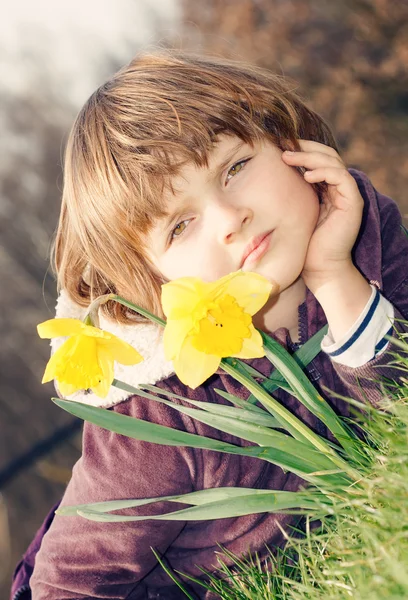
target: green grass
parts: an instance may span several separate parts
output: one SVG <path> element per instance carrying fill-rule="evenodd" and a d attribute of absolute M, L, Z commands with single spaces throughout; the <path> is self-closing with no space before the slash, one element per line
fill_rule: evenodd
<path fill-rule="evenodd" d="M 370 460 L 359 486 L 352 486 L 340 494 L 331 495 L 334 502 L 333 514 L 321 518 L 321 526 L 312 528 L 312 517 L 305 518 L 305 535 L 299 538 L 289 538 L 283 551 L 270 551 L 263 567 L 257 554 L 239 557 L 222 548 L 217 554 L 218 568 L 214 573 L 207 573 L 210 582 L 202 586 L 217 593 L 222 600 L 260 599 L 289 600 L 347 600 L 402 600 L 408 598 L 408 378 L 403 378 L 402 383 L 383 399 L 380 410 L 368 410 L 362 420 L 369 439 L 367 450 Z M 408 371 L 408 360 L 399 357 L 400 366 Z M 316 516 L 320 509 L 316 506 Z"/>

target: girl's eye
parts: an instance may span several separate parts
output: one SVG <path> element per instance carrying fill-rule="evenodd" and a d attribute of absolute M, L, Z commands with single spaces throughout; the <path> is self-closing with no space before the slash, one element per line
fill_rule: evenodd
<path fill-rule="evenodd" d="M 169 240 L 170 244 L 175 238 L 178 238 L 182 236 L 186 228 L 186 225 L 185 227 L 180 229 L 181 226 L 190 221 L 192 220 L 190 218 L 189 220 L 185 220 L 178 223 L 171 232 L 170 235 Z"/>
<path fill-rule="evenodd" d="M 226 179 L 227 182 L 244 168 L 246 164 L 250 159 L 250 158 L 242 160 L 241 160 L 236 163 L 233 165 L 231 167 L 228 171 Z"/>

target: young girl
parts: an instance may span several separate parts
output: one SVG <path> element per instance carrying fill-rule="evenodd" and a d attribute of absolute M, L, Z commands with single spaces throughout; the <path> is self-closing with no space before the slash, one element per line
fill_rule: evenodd
<path fill-rule="evenodd" d="M 64 194 L 55 245 L 55 261 L 59 290 L 57 317 L 83 318 L 92 299 L 112 291 L 164 317 L 160 304 L 161 283 L 188 275 L 212 281 L 238 269 L 260 273 L 276 285 L 268 303 L 254 318 L 255 326 L 273 335 L 292 353 L 326 324 L 330 325 L 320 353 L 305 370 L 316 387 L 339 413 L 348 416 L 348 407 L 337 395 L 377 402 L 381 397 L 380 376 L 397 380 L 400 374 L 391 364 L 393 347 L 384 337 L 405 329 L 399 319 L 408 318 L 408 238 L 401 225 L 401 216 L 394 201 L 376 191 L 365 174 L 345 166 L 328 125 L 295 94 L 292 82 L 263 70 L 224 60 L 169 54 L 139 56 L 91 95 L 76 119 L 66 148 Z M 258 552 L 261 558 L 267 555 L 266 543 L 270 548 L 284 544 L 282 528 L 288 531 L 298 517 L 268 513 L 216 520 L 186 522 L 148 520 L 135 523 L 97 523 L 78 517 L 54 516 L 52 511 L 19 569 L 35 564 L 30 584 L 33 600 L 108 598 L 135 600 L 185 598 L 153 556 L 153 546 L 172 568 L 200 578 L 200 567 L 215 571 L 217 543 L 235 553 Z M 222 486 L 234 486 L 297 491 L 303 480 L 259 459 L 184 447 L 158 445 L 130 439 L 85 422 L 82 457 L 75 466 L 61 505 L 81 504 L 113 499 L 157 497 Z M 100 326 L 132 344 L 146 359 L 135 366 L 115 365 L 115 377 L 134 385 L 150 383 L 188 398 L 229 404 L 213 391 L 216 387 L 246 399 L 250 393 L 221 369 L 194 391 L 181 383 L 163 354 L 162 330 L 116 302 L 100 307 Z M 243 446 L 254 445 L 201 423 L 166 406 L 112 387 L 105 400 L 84 389 L 69 398 L 192 433 Z M 326 428 L 293 397 L 280 390 L 274 395 L 318 433 L 328 436 Z M 132 511 L 132 515 L 175 511 L 187 505 L 166 502 Z M 273 371 L 266 357 L 244 361 L 268 376 Z M 217 598 L 190 582 L 186 587 L 198 598 Z M 52 340 L 53 353 L 65 339 Z"/>

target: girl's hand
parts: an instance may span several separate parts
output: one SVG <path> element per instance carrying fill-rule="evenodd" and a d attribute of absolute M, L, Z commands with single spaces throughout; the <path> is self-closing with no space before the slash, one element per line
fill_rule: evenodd
<path fill-rule="evenodd" d="M 302 150 L 293 154 L 283 151 L 282 158 L 287 165 L 304 167 L 308 169 L 304 174 L 304 178 L 308 183 L 327 182 L 328 190 L 323 198 L 316 227 L 310 241 L 303 270 L 301 275 L 309 289 L 313 292 L 334 278 L 338 279 L 343 270 L 348 271 L 352 265 L 351 252 L 361 225 L 364 202 L 355 180 L 347 170 L 346 166 L 336 151 L 330 147 L 318 142 L 306 140 L 298 140 Z"/>

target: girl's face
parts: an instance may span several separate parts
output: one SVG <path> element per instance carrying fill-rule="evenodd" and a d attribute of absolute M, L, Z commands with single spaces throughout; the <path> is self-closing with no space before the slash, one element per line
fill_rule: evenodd
<path fill-rule="evenodd" d="M 285 164 L 281 158 L 282 151 L 268 141 L 256 143 L 253 148 L 236 137 L 222 135 L 210 156 L 208 168 L 198 168 L 192 164 L 186 165 L 174 180 L 174 194 L 168 193 L 168 204 L 171 209 L 171 215 L 159 221 L 149 233 L 148 245 L 152 262 L 167 281 L 186 276 L 199 277 L 205 281 L 210 282 L 240 269 L 245 249 L 252 238 L 271 231 L 268 250 L 256 260 L 246 262 L 241 268 L 245 271 L 251 271 L 261 274 L 271 281 L 279 284 L 281 292 L 297 280 L 303 268 L 310 239 L 317 222 L 319 211 L 319 200 L 311 184 L 307 183 L 296 169 Z"/>

